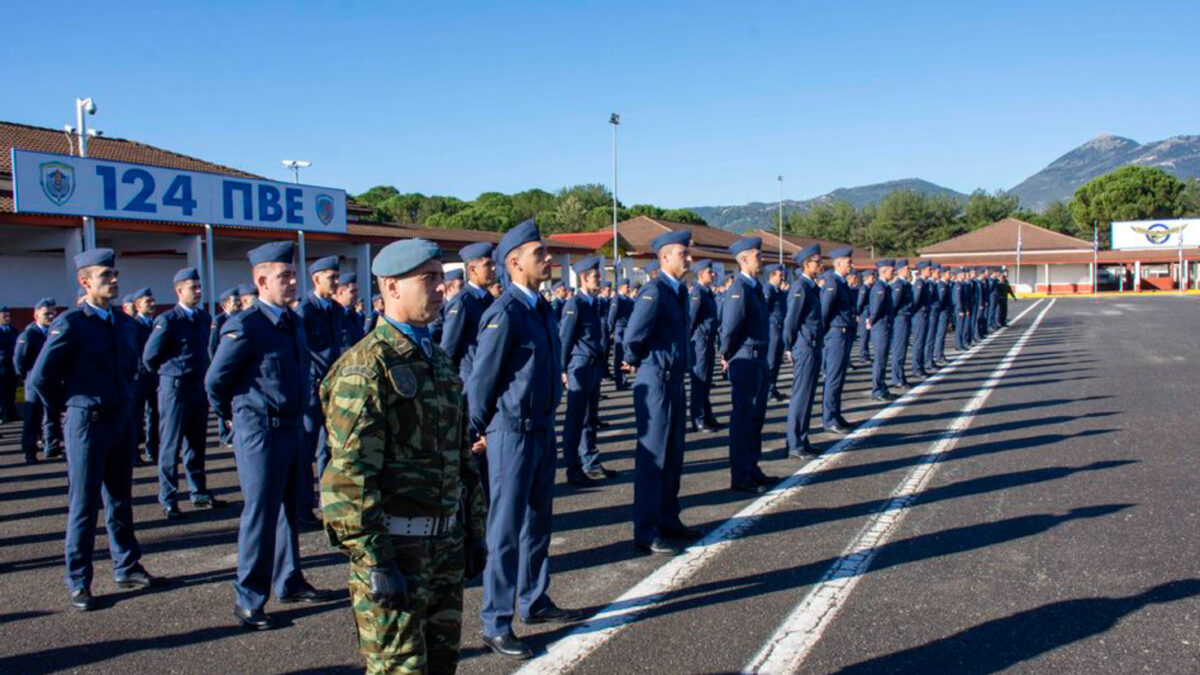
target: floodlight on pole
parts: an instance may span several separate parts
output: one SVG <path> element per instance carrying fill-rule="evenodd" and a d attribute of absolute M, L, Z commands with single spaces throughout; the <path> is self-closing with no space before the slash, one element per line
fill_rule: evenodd
<path fill-rule="evenodd" d="M 780 174 L 777 178 L 779 185 L 779 197 L 778 216 L 779 238 L 778 245 L 779 257 L 779 262 L 781 266 L 783 262 L 783 178 Z"/>
<path fill-rule="evenodd" d="M 79 137 L 79 155 L 82 159 L 87 157 L 87 146 L 88 138 L 93 135 L 87 129 L 85 115 L 95 115 L 98 110 L 93 98 L 76 98 L 76 119 L 77 123 L 75 129 Z M 84 216 L 82 220 L 83 225 L 82 232 L 83 240 L 82 244 L 85 251 L 96 248 L 95 233 L 95 223 L 91 217 Z"/>
<path fill-rule="evenodd" d="M 618 208 L 617 185 L 617 128 L 620 123 L 620 116 L 616 113 L 611 113 L 609 121 L 612 127 L 612 164 L 613 172 L 612 205 L 613 250 L 614 270 L 614 281 L 621 280 L 618 272 L 620 261 L 620 254 L 618 242 Z"/>
<path fill-rule="evenodd" d="M 285 168 L 291 169 L 294 173 L 295 179 L 295 183 L 299 184 L 299 174 L 300 170 L 310 167 L 312 163 L 310 161 L 300 160 L 283 160 L 282 163 Z"/>

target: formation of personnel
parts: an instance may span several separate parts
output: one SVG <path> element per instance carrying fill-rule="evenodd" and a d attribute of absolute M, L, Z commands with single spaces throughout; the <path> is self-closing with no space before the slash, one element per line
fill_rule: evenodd
<path fill-rule="evenodd" d="M 832 250 L 828 272 L 817 244 L 798 252 L 789 265 L 765 265 L 761 238 L 743 238 L 729 248 L 738 270 L 721 281 L 711 260 L 693 260 L 689 232 L 670 232 L 655 238 L 647 284 L 603 283 L 603 259 L 590 257 L 573 265 L 577 286 L 548 285 L 553 261 L 535 223 L 530 220 L 509 230 L 496 246 L 477 242 L 457 251 L 464 267 L 444 272 L 440 247 L 416 238 L 382 248 L 370 267 L 378 293 L 365 314 L 354 274 L 342 274 L 338 257 L 321 258 L 309 266 L 311 292 L 299 297 L 292 242 L 270 242 L 248 253 L 252 282 L 222 291 L 216 318 L 203 311 L 198 270 L 185 267 L 171 281 L 176 304 L 161 313 L 149 287 L 119 298 L 115 252 L 98 248 L 75 257 L 80 302 L 58 317 L 51 297 L 36 303 L 33 323 L 16 335 L 6 308 L 0 308 L 1 385 L 25 378 L 27 403 L 21 444 L 29 461 L 66 455 L 69 480 L 65 578 L 72 606 L 85 611 L 97 607 L 90 591 L 97 511 L 104 505 L 115 581 L 121 588 L 145 588 L 165 583 L 142 567 L 131 507 L 132 470 L 139 459 L 157 464 L 160 505 L 167 519 L 181 519 L 179 463 L 193 510 L 225 506 L 208 490 L 205 470 L 208 414 L 216 414 L 222 444 L 233 446 L 243 505 L 238 531 L 234 610 L 238 622 L 254 630 L 274 627 L 266 602 L 326 602 L 336 596 L 309 584 L 302 573 L 298 532 L 316 525 L 349 557 L 349 586 L 359 639 L 370 672 L 453 672 L 459 654 L 463 583 L 482 576 L 482 640 L 491 651 L 519 659 L 533 655 L 512 625 L 581 622 L 584 612 L 558 606 L 550 597 L 549 553 L 558 447 L 571 485 L 597 488 L 618 473 L 603 464 L 597 440 L 601 383 L 607 377 L 618 390 L 631 387 L 636 426 L 632 545 L 647 555 L 672 555 L 704 533 L 682 522 L 679 499 L 687 432 L 712 433 L 728 428 L 730 489 L 759 495 L 781 481 L 759 469 L 767 401 L 787 399 L 787 455 L 799 459 L 819 453 L 809 440 L 818 383 L 822 384 L 821 427 L 843 435 L 854 428 L 842 415 L 842 392 L 855 344 L 871 366 L 871 398 L 883 401 L 944 365 L 947 332 L 962 351 L 1005 324 L 1012 290 L 1002 272 L 880 259 L 862 275 L 854 271 L 851 248 Z M 717 375 L 730 380 L 732 408 L 727 428 L 715 417 L 709 398 Z M 789 394 L 776 385 L 783 361 L 793 364 Z"/>

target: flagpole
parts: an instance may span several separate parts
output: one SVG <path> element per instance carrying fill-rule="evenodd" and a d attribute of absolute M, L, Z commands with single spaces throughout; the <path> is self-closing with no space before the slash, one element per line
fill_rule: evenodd
<path fill-rule="evenodd" d="M 1179 295 L 1182 297 L 1185 293 L 1185 289 L 1184 285 L 1185 281 L 1184 270 L 1183 247 L 1183 228 L 1182 226 L 1177 234 L 1177 245 L 1179 262 L 1177 271 Z"/>
<path fill-rule="evenodd" d="M 1019 289 L 1021 278 L 1021 264 L 1022 242 L 1022 226 L 1019 222 L 1018 227 L 1018 232 L 1016 248 L 1016 278 L 1014 281 L 1014 286 Z"/>
<path fill-rule="evenodd" d="M 1098 299 L 1098 221 L 1094 221 L 1093 259 L 1093 293 L 1094 299 Z"/>

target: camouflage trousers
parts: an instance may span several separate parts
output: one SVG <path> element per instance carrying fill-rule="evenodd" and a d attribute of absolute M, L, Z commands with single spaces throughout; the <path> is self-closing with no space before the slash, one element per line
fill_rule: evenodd
<path fill-rule="evenodd" d="M 455 672 L 458 660 L 461 632 L 465 559 L 462 530 L 457 530 L 441 537 L 427 538 L 392 537 L 397 563 L 406 580 L 411 606 L 407 611 L 386 610 L 368 598 L 369 584 L 368 569 L 351 563 L 349 584 L 360 649 L 366 659 L 368 675 L 391 673 L 425 673 L 450 674 Z"/>

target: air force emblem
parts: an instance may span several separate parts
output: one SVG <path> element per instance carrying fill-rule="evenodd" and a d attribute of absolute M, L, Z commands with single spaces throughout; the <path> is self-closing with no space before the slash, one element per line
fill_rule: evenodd
<path fill-rule="evenodd" d="M 74 168 L 70 165 L 57 161 L 41 163 L 41 185 L 47 198 L 55 204 L 60 206 L 66 203 L 71 197 L 75 188 Z"/>
<path fill-rule="evenodd" d="M 334 200 L 329 194 L 318 194 L 315 199 L 315 206 L 316 214 L 321 223 L 326 225 L 330 224 L 334 216 Z"/>
<path fill-rule="evenodd" d="M 1155 223 L 1147 227 L 1131 227 L 1134 232 L 1144 235 L 1149 243 L 1156 245 L 1161 245 L 1167 242 L 1172 234 L 1180 234 L 1182 237 L 1182 232 L 1187 226 L 1186 224 L 1178 225 L 1174 227 L 1169 227 L 1165 224 L 1161 223 Z"/>

